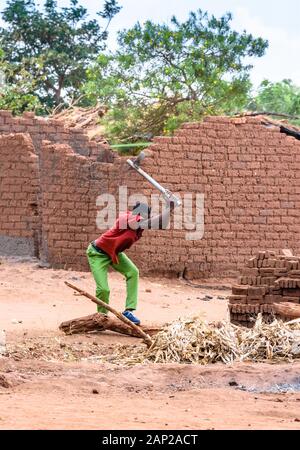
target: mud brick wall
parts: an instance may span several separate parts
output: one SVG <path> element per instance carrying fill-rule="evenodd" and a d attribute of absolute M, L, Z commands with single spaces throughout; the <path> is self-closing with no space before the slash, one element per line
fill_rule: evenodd
<path fill-rule="evenodd" d="M 108 192 L 108 172 L 106 168 L 106 163 L 99 163 L 75 153 L 71 147 L 65 144 L 54 144 L 48 141 L 44 141 L 40 158 L 40 173 L 42 190 L 41 194 L 42 210 L 42 226 L 43 234 L 42 251 L 43 259 L 49 262 L 53 267 L 71 268 L 80 270 L 88 268 L 85 253 L 89 241 L 101 232 L 96 228 L 96 218 L 97 212 L 96 199 L 99 194 Z"/>
<path fill-rule="evenodd" d="M 157 137 L 148 150 L 152 155 L 143 161 L 143 168 L 167 188 L 182 195 L 186 193 L 204 194 L 204 237 L 198 240 L 186 240 L 187 229 L 173 229 L 158 231 L 145 231 L 143 237 L 128 253 L 139 267 L 143 274 L 156 273 L 173 276 L 184 271 L 187 277 L 232 276 L 243 268 L 249 255 L 254 255 L 263 247 L 277 252 L 283 248 L 291 248 L 295 254 L 300 254 L 299 232 L 300 228 L 300 141 L 279 132 L 279 127 L 267 128 L 262 122 L 262 118 L 231 119 L 222 117 L 212 117 L 201 123 L 184 124 L 172 137 Z M 23 237 L 14 224 L 27 223 L 26 234 L 32 236 L 35 222 L 38 247 L 36 253 L 55 266 L 87 270 L 85 250 L 89 241 L 101 233 L 96 224 L 97 210 L 96 197 L 104 193 L 118 193 L 119 186 L 127 186 L 129 194 L 142 193 L 149 198 L 154 189 L 136 173 L 126 165 L 126 158 L 117 156 L 104 144 L 98 144 L 89 140 L 82 130 L 66 128 L 63 123 L 50 119 L 37 118 L 28 113 L 22 117 L 14 118 L 7 112 L 0 112 L 0 132 L 4 141 L 12 130 L 21 140 L 17 149 L 13 138 L 1 147 L 0 161 L 15 164 L 30 151 L 35 164 L 35 175 L 29 174 L 28 178 L 37 184 L 32 195 L 36 198 L 26 202 L 34 205 L 32 212 L 26 206 L 19 223 L 16 219 L 12 224 L 18 237 Z M 8 192 L 1 186 L 1 206 L 6 212 L 14 198 L 8 198 L 17 187 Z M 0 236 L 11 237 L 12 233 L 4 219 L 0 219 L 1 229 Z M 11 173 L 12 186 L 18 186 L 18 177 Z"/>
<path fill-rule="evenodd" d="M 112 161 L 113 156 L 109 149 L 108 145 L 104 143 L 100 145 L 90 140 L 86 134 L 79 128 L 66 126 L 63 121 L 51 118 L 36 117 L 33 112 L 26 112 L 21 116 L 13 116 L 10 111 L 0 110 L 0 134 L 19 133 L 28 133 L 32 140 L 36 153 L 39 154 L 43 140 L 48 140 L 54 143 L 68 143 L 76 153 L 87 156 L 100 161 Z"/>
<path fill-rule="evenodd" d="M 142 238 L 131 249 L 126 252 L 138 266 L 142 274 L 159 273 L 165 275 L 173 275 L 182 269 L 183 263 L 188 261 L 188 256 L 186 253 L 186 246 L 178 250 L 180 244 L 184 239 L 184 233 L 170 229 L 161 231 L 145 230 Z M 126 186 L 128 194 L 128 207 L 132 207 L 136 201 L 144 201 L 137 194 L 143 195 L 151 206 L 151 194 L 156 192 L 146 180 L 128 166 L 126 162 L 126 156 L 115 160 L 114 164 L 110 165 L 108 178 L 109 186 L 109 191 L 118 201 L 119 190 L 119 186 Z M 166 185 L 167 181 L 165 177 L 157 173 L 157 156 L 154 150 L 143 162 L 143 169 L 156 178 L 160 182 Z M 173 239 L 177 234 L 177 239 Z M 176 246 L 176 251 L 173 247 Z M 176 265 L 176 260 L 179 264 Z"/>
<path fill-rule="evenodd" d="M 259 118 L 232 119 L 220 117 L 212 117 L 199 124 L 185 124 L 176 132 L 174 137 L 157 137 L 151 147 L 154 156 L 150 166 L 145 166 L 155 178 L 171 190 L 182 194 L 186 192 L 204 193 L 205 205 L 204 236 L 202 240 L 190 241 L 185 240 L 185 230 L 177 230 L 145 233 L 146 237 L 136 249 L 135 259 L 149 271 L 177 273 L 186 269 L 186 274 L 191 277 L 231 275 L 242 269 L 249 254 L 255 255 L 261 248 L 269 248 L 277 252 L 282 248 L 291 248 L 296 253 L 300 253 L 300 141 L 281 133 L 278 127 L 267 128 Z"/>
<path fill-rule="evenodd" d="M 0 242 L 2 254 L 5 253 L 17 254 L 26 253 L 38 256 L 38 245 L 40 226 L 38 207 L 38 192 L 39 188 L 38 169 L 38 158 L 34 151 L 33 145 L 29 135 L 20 134 L 0 135 Z"/>
<path fill-rule="evenodd" d="M 88 188 L 92 182 L 93 171 L 88 170 L 92 163 L 103 165 L 114 161 L 114 154 L 105 142 L 97 143 L 93 141 L 79 128 L 65 126 L 64 122 L 53 119 L 37 117 L 32 113 L 24 113 L 23 116 L 15 117 L 8 111 L 0 111 L 0 135 L 2 143 L 0 149 L 1 176 L 0 195 L 1 208 L 0 227 L 0 254 L 28 254 L 38 256 L 54 265 L 61 267 L 73 266 L 79 269 L 85 267 L 85 256 L 81 253 L 78 257 L 78 249 L 86 245 L 87 235 L 80 225 L 89 221 L 88 213 L 92 218 L 91 223 L 95 224 L 95 190 L 88 193 Z M 34 169 L 22 170 L 22 179 L 18 178 L 22 163 L 28 166 L 27 155 L 30 162 L 34 160 Z M 23 199 L 22 210 L 17 203 L 19 199 Z M 95 235 L 95 226 L 91 227 Z M 34 192 L 26 192 L 30 188 Z M 75 231 L 77 238 L 73 239 Z M 48 144 L 52 144 L 51 151 Z M 75 215 L 82 215 L 76 219 Z"/>

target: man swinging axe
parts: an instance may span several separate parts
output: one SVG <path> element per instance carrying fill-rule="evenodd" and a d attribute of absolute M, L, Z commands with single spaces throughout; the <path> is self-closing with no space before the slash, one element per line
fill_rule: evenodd
<path fill-rule="evenodd" d="M 180 206 L 180 201 L 174 195 L 160 185 L 145 172 L 139 168 L 139 164 L 144 155 L 143 151 L 138 158 L 134 161 L 127 160 L 128 164 L 136 170 L 152 184 L 163 193 L 166 203 L 165 209 L 161 214 L 151 217 L 151 209 L 147 204 L 138 202 L 131 211 L 127 211 L 119 216 L 113 227 L 101 235 L 89 245 L 86 253 L 92 273 L 96 283 L 96 297 L 108 304 L 110 293 L 107 276 L 109 267 L 111 267 L 123 275 L 126 280 L 127 293 L 125 309 L 123 315 L 138 326 L 141 321 L 132 313 L 137 309 L 138 293 L 139 272 L 136 266 L 124 252 L 141 238 L 145 229 L 166 229 L 170 220 L 170 216 L 173 211 L 175 206 Z M 107 314 L 107 310 L 104 307 L 96 306 L 99 313 Z"/>

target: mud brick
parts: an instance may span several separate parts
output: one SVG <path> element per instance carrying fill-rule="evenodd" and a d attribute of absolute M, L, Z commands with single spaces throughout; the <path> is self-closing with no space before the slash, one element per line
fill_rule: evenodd
<path fill-rule="evenodd" d="M 292 261 L 287 261 L 287 268 L 289 271 L 292 270 L 297 270 L 298 268 L 298 262 Z"/>
<path fill-rule="evenodd" d="M 261 277 L 261 284 L 269 285 L 273 285 L 277 279 L 276 277 Z"/>
<path fill-rule="evenodd" d="M 258 258 L 257 257 L 253 257 L 251 258 L 247 261 L 247 265 L 249 268 L 253 268 L 257 267 L 257 262 Z"/>
<path fill-rule="evenodd" d="M 248 291 L 248 285 L 235 285 L 233 286 L 232 287 L 232 294 L 235 295 L 247 295 Z"/>
<path fill-rule="evenodd" d="M 265 251 L 262 251 L 258 252 L 258 259 L 261 260 L 265 259 L 266 255 L 266 252 Z"/>
<path fill-rule="evenodd" d="M 286 288 L 285 290 L 284 288 L 282 292 L 283 296 L 299 297 L 300 299 L 300 290 L 299 288 L 291 289 Z"/>
<path fill-rule="evenodd" d="M 276 260 L 272 259 L 264 259 L 262 265 L 263 268 L 271 268 L 269 269 L 275 268 L 276 262 Z"/>
<path fill-rule="evenodd" d="M 273 276 L 275 271 L 275 269 L 273 268 L 261 268 L 260 271 L 260 275 L 263 276 Z"/>
<path fill-rule="evenodd" d="M 278 278 L 275 282 L 274 285 L 279 288 L 280 287 L 285 287 L 287 286 L 283 286 L 283 284 L 287 278 L 281 277 L 282 278 Z"/>
<path fill-rule="evenodd" d="M 267 258 L 271 258 L 276 256 L 276 253 L 273 251 L 267 250 L 265 253 L 265 257 Z"/>
<path fill-rule="evenodd" d="M 282 295 L 282 289 L 278 286 L 274 285 L 276 286 L 269 286 L 268 290 L 269 292 L 269 294 L 274 295 Z"/>
<path fill-rule="evenodd" d="M 289 278 L 288 281 L 288 285 L 289 283 L 288 287 L 291 288 L 295 288 L 299 287 L 298 284 L 299 282 L 300 284 L 300 280 L 298 279 L 293 279 Z"/>
<path fill-rule="evenodd" d="M 258 305 L 264 302 L 263 297 L 261 297 L 253 298 L 248 296 L 247 299 L 247 304 L 254 305 Z"/>
<path fill-rule="evenodd" d="M 251 285 L 255 286 L 259 286 L 261 283 L 261 277 L 259 276 L 254 276 L 256 277 L 251 277 Z"/>
<path fill-rule="evenodd" d="M 284 262 L 284 267 L 288 269 L 286 270 L 290 270 L 289 265 L 289 261 L 287 260 L 283 260 Z"/>
<path fill-rule="evenodd" d="M 229 303 L 232 304 L 241 304 L 239 303 L 245 304 L 247 303 L 247 299 L 246 295 L 231 295 L 227 298 L 229 298 Z"/>
<path fill-rule="evenodd" d="M 236 305 L 235 306 L 235 312 L 237 313 L 241 313 L 242 312 L 241 307 L 242 306 L 238 304 Z"/>
<path fill-rule="evenodd" d="M 279 260 L 279 258 L 276 262 L 276 267 L 279 268 L 285 269 L 286 268 L 285 261 L 283 260 Z"/>
<path fill-rule="evenodd" d="M 240 276 L 238 279 L 238 283 L 241 285 L 247 285 L 250 283 L 248 282 L 251 277 L 244 276 Z"/>
<path fill-rule="evenodd" d="M 279 258 L 289 262 L 299 263 L 299 257 L 295 256 L 291 257 L 283 257 Z"/>
<path fill-rule="evenodd" d="M 282 301 L 282 296 L 280 295 L 275 295 L 271 294 L 273 295 L 267 295 L 264 297 L 264 301 L 267 305 L 268 304 L 274 303 Z"/>
<path fill-rule="evenodd" d="M 288 275 L 288 270 L 284 268 L 280 269 L 275 269 L 274 272 L 274 276 L 281 277 Z"/>
<path fill-rule="evenodd" d="M 282 249 L 281 251 L 284 257 L 285 256 L 292 257 L 293 255 L 292 251 L 289 249 Z"/>
<path fill-rule="evenodd" d="M 249 305 L 240 305 L 239 310 L 240 312 L 245 314 L 246 312 L 246 314 L 249 313 Z"/>
<path fill-rule="evenodd" d="M 263 260 L 261 259 L 260 258 L 257 262 L 257 267 L 260 268 L 261 268 L 263 264 Z"/>
<path fill-rule="evenodd" d="M 269 267 L 274 268 L 276 267 L 276 259 L 269 258 L 268 260 L 269 264 Z"/>
<path fill-rule="evenodd" d="M 259 273 L 259 269 L 255 267 L 251 268 L 247 268 L 243 269 L 242 274 L 244 276 L 250 276 L 250 277 L 254 276 L 254 277 L 258 275 Z"/>
<path fill-rule="evenodd" d="M 261 312 L 266 313 L 267 313 L 268 307 L 268 305 L 266 304 L 262 304 L 261 307 Z"/>
<path fill-rule="evenodd" d="M 273 312 L 273 308 L 271 304 L 263 304 L 265 305 L 261 305 L 261 312 L 265 314 L 265 318 L 269 316 L 269 314 L 272 314 Z"/>
<path fill-rule="evenodd" d="M 254 281 L 250 284 L 257 286 L 259 286 L 261 283 L 261 277 L 259 276 L 255 277 L 254 276 L 252 280 Z"/>
<path fill-rule="evenodd" d="M 276 279 L 275 285 L 279 285 L 282 288 L 295 288 L 297 287 L 296 283 L 297 284 L 295 280 L 288 278 L 281 278 L 277 280 Z"/>
<path fill-rule="evenodd" d="M 266 291 L 264 287 L 262 286 L 249 286 L 248 291 L 248 297 L 253 298 L 260 298 L 260 297 L 265 295 Z"/>
<path fill-rule="evenodd" d="M 291 270 L 288 272 L 288 276 L 291 278 L 299 278 L 300 280 L 300 270 Z"/>

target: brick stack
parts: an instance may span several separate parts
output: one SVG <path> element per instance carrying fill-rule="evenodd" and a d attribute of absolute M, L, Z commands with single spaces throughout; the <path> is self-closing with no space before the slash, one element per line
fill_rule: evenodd
<path fill-rule="evenodd" d="M 229 298 L 229 309 L 231 322 L 250 327 L 254 324 L 254 320 L 258 313 L 262 313 L 265 319 L 270 319 L 277 315 L 275 304 L 282 303 L 292 305 L 300 305 L 300 256 L 282 255 L 276 255 L 276 253 L 271 251 L 260 251 L 255 257 L 251 257 L 247 263 L 247 267 L 243 269 L 242 274 L 239 278 L 239 284 L 232 287 L 232 294 Z"/>

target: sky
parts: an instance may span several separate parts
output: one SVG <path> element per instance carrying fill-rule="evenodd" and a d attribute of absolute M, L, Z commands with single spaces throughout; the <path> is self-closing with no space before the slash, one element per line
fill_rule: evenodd
<path fill-rule="evenodd" d="M 232 28 L 239 32 L 245 30 L 257 37 L 263 37 L 269 41 L 269 46 L 264 57 L 250 60 L 254 67 L 251 73 L 252 82 L 256 88 L 265 78 L 275 82 L 286 78 L 292 79 L 295 84 L 300 85 L 300 0 L 173 0 L 119 0 L 119 4 L 123 7 L 120 13 L 114 18 L 109 30 L 110 34 L 108 43 L 110 48 L 115 48 L 117 31 L 131 27 L 138 21 L 142 23 L 148 19 L 161 23 L 168 22 L 173 15 L 182 21 L 186 20 L 190 11 L 194 11 L 200 8 L 219 17 L 229 10 L 233 15 Z M 79 3 L 87 8 L 91 17 L 95 17 L 95 13 L 100 10 L 104 2 L 103 0 L 79 0 Z M 69 4 L 69 0 L 57 0 L 58 6 L 65 6 Z M 0 0 L 0 11 L 5 7 L 5 0 Z M 43 5 L 43 0 L 37 0 L 38 4 Z"/>

